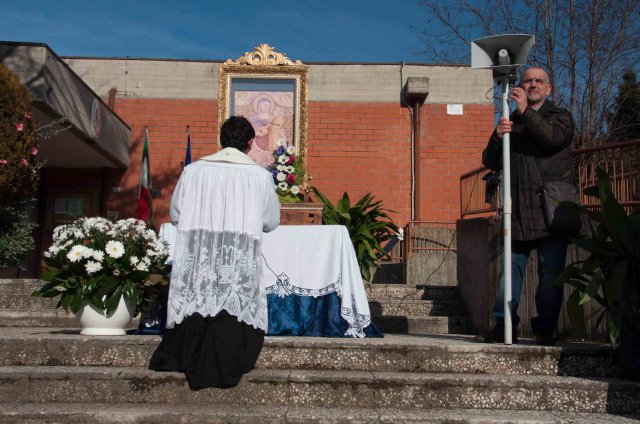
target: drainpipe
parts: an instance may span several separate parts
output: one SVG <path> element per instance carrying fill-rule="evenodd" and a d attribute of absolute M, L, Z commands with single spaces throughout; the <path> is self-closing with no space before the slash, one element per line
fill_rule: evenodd
<path fill-rule="evenodd" d="M 411 221 L 421 220 L 420 207 L 420 194 L 421 190 L 420 179 L 420 106 L 426 99 L 429 93 L 429 77 L 408 77 L 403 89 L 405 99 L 413 104 L 412 112 L 411 116 L 412 120 L 411 167 Z"/>

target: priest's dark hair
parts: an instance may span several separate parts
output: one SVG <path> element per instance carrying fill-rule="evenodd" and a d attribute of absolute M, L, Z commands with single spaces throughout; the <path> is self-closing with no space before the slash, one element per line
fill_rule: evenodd
<path fill-rule="evenodd" d="M 220 143 L 223 148 L 232 147 L 244 152 L 248 149 L 249 141 L 255 137 L 255 132 L 250 122 L 244 116 L 232 116 L 223 123 L 220 130 Z"/>

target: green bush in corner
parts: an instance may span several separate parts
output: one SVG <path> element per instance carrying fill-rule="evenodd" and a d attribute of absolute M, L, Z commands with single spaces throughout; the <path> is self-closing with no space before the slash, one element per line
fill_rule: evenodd
<path fill-rule="evenodd" d="M 568 284 L 576 289 L 567 300 L 567 309 L 574 333 L 584 332 L 585 323 L 583 305 L 593 298 L 604 307 L 603 317 L 608 317 L 610 339 L 613 346 L 619 349 L 619 360 L 630 378 L 640 380 L 640 210 L 635 210 L 628 215 L 614 196 L 608 174 L 603 169 L 598 168 L 598 185 L 585 189 L 585 194 L 599 198 L 600 210 L 590 210 L 572 203 L 564 203 L 589 217 L 594 227 L 591 237 L 583 239 L 571 239 L 574 244 L 590 254 L 585 260 L 569 265 L 559 277 L 555 284 Z"/>
<path fill-rule="evenodd" d="M 324 204 L 322 221 L 323 225 L 344 225 L 348 230 L 356 255 L 363 279 L 368 283 L 371 279 L 371 270 L 378 266 L 379 258 L 385 254 L 382 244 L 395 236 L 397 229 L 386 212 L 392 212 L 382 207 L 382 201 L 375 201 L 371 192 L 365 195 L 352 206 L 348 194 L 344 193 L 342 198 L 334 205 L 315 187 L 311 187 L 318 200 Z"/>

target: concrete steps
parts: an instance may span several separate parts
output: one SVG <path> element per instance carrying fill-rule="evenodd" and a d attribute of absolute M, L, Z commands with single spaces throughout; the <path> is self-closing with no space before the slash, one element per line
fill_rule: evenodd
<path fill-rule="evenodd" d="M 640 385 L 617 379 L 586 379 L 567 377 L 528 375 L 516 377 L 491 374 L 431 373 L 308 370 L 288 369 L 258 369 L 246 375 L 236 388 L 189 391 L 184 374 L 154 372 L 141 367 L 23 366 L 19 367 L 0 367 L 0 397 L 5 402 L 83 403 L 88 402 L 111 403 L 170 404 L 219 405 L 314 406 L 380 408 L 414 409 L 449 408 L 463 408 L 605 413 L 637 413 L 640 409 Z"/>
<path fill-rule="evenodd" d="M 629 423 L 640 418 L 640 383 L 624 381 L 610 347 L 574 343 L 542 348 L 526 338 L 514 346 L 479 344 L 470 336 L 446 334 L 441 335 L 389 334 L 377 339 L 343 339 L 288 337 L 267 337 L 255 370 L 244 376 L 237 388 L 190 391 L 183 374 L 154 372 L 147 369 L 148 359 L 160 340 L 158 336 L 93 337 L 79 335 L 74 317 L 60 316 L 73 324 L 59 327 L 0 327 L 0 423 L 87 422 L 110 423 L 345 423 L 468 423 L 481 424 L 516 423 Z M 433 316 L 439 306 L 458 303 L 456 289 L 432 287 L 423 289 L 394 285 L 371 288 L 370 300 L 383 306 L 373 320 L 402 320 L 406 323 L 439 323 L 451 331 L 462 317 Z M 12 314 L 26 322 L 30 319 L 54 320 L 55 314 L 65 313 L 36 304 L 5 301 L 6 306 L 20 305 L 20 309 L 4 308 L 0 313 Z M 28 296 L 38 282 L 6 284 L 0 281 L 0 298 Z M 392 307 L 402 308 L 396 313 L 421 314 L 419 317 L 390 315 Z"/>
<path fill-rule="evenodd" d="M 347 339 L 300 337 L 267 337 L 256 367 L 263 369 L 287 369 L 345 371 L 372 371 L 434 373 L 473 373 L 477 374 L 620 377 L 622 372 L 615 366 L 612 350 L 607 346 L 569 344 L 557 347 L 542 347 L 533 345 L 531 340 L 522 340 L 525 344 L 510 346 L 481 344 L 466 336 L 427 337 L 400 335 L 388 335 L 381 339 Z M 0 366 L 82 366 L 146 367 L 152 353 L 160 340 L 160 336 L 107 336 L 95 337 L 78 335 L 78 330 L 31 328 L 7 328 L 0 332 Z"/>
<path fill-rule="evenodd" d="M 469 334 L 470 330 L 465 307 L 455 287 L 445 286 L 413 286 L 397 284 L 373 284 L 367 286 L 367 294 L 373 322 L 383 333 L 400 334 Z"/>
<path fill-rule="evenodd" d="M 489 410 L 473 410 L 457 409 L 451 410 L 433 409 L 425 411 L 403 410 L 383 408 L 344 408 L 249 406 L 238 407 L 234 405 L 202 405 L 197 408 L 187 404 L 155 405 L 151 408 L 142 408 L 138 405 L 126 404 L 118 404 L 82 403 L 30 404 L 0 403 L 0 421 L 6 424 L 18 424 L 48 422 L 62 423 L 60 422 L 111 424 L 129 423 L 140 424 L 186 423 L 195 424 L 254 423 L 268 424 L 283 423 L 301 424 L 312 423 L 330 424 L 335 423 L 394 423 L 463 424 L 624 424 L 638 423 L 635 419 L 617 415 L 568 412 Z"/>

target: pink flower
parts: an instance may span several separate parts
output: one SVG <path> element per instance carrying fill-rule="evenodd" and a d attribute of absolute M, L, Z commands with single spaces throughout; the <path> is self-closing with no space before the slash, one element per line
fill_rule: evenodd
<path fill-rule="evenodd" d="M 8 161 L 7 163 L 7 160 L 1 159 L 0 162 L 0 166 L 4 166 L 7 165 Z"/>
<path fill-rule="evenodd" d="M 24 129 L 24 125 L 22 123 L 18 123 L 17 125 L 16 123 L 16 128 L 18 132 L 20 132 Z"/>
<path fill-rule="evenodd" d="M 30 166 L 29 165 L 29 162 L 27 161 L 28 160 L 23 158 L 21 161 L 22 165 L 26 167 Z"/>
<path fill-rule="evenodd" d="M 32 147 L 30 151 L 31 155 L 37 155 L 38 151 L 39 151 L 37 147 Z"/>
<path fill-rule="evenodd" d="M 32 118 L 31 117 L 30 113 L 26 112 L 24 114 L 24 119 L 28 120 Z"/>
<path fill-rule="evenodd" d="M 296 176 L 293 174 L 288 174 L 285 181 L 290 184 L 294 183 L 296 180 Z"/>
<path fill-rule="evenodd" d="M 287 165 L 292 165 L 295 161 L 295 156 L 290 156 L 287 162 Z"/>

